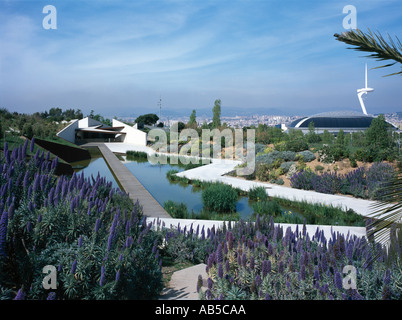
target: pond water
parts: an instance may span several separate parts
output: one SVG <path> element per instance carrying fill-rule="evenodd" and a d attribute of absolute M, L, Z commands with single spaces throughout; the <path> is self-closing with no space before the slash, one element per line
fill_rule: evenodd
<path fill-rule="evenodd" d="M 201 192 L 199 188 L 195 188 L 188 184 L 173 183 L 168 180 L 166 173 L 170 170 L 175 169 L 173 170 L 183 171 L 184 169 L 176 165 L 164 164 L 152 164 L 147 161 L 143 162 L 135 161 L 127 161 L 124 164 L 162 206 L 165 201 L 171 200 L 175 202 L 184 202 L 190 212 L 199 213 L 203 207 L 201 196 Z M 236 209 L 241 218 L 248 218 L 253 212 L 253 211 L 248 202 L 248 197 L 241 197 L 238 201 Z"/>
<path fill-rule="evenodd" d="M 166 175 L 168 171 L 173 169 L 179 171 L 185 170 L 178 165 L 162 164 L 153 164 L 145 160 L 139 159 L 135 161 L 124 161 L 124 164 L 150 193 L 162 206 L 166 201 L 171 200 L 178 203 L 183 202 L 187 207 L 189 212 L 193 212 L 197 214 L 202 211 L 203 206 L 201 197 L 202 193 L 200 189 L 188 184 L 170 182 Z M 92 175 L 95 177 L 99 174 L 112 182 L 114 188 L 120 188 L 104 159 L 98 149 L 90 148 L 91 160 L 73 163 L 72 166 L 77 173 L 83 173 L 87 177 Z M 236 208 L 240 218 L 247 219 L 253 214 L 253 210 L 249 202 L 248 197 L 239 197 Z"/>
<path fill-rule="evenodd" d="M 104 159 L 98 148 L 88 148 L 91 155 L 91 159 L 72 163 L 71 164 L 73 168 L 76 173 L 83 173 L 86 178 L 91 176 L 95 177 L 99 174 L 107 180 L 111 182 L 114 188 L 120 188 L 117 182 Z"/>

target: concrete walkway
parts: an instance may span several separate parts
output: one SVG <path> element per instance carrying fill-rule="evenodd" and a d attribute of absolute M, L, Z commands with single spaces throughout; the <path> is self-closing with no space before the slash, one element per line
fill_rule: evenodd
<path fill-rule="evenodd" d="M 199 295 L 196 289 L 197 286 L 198 276 L 201 275 L 203 282 L 202 289 L 206 290 L 205 289 L 208 276 L 206 272 L 206 264 L 200 264 L 174 272 L 172 276 L 168 286 L 163 290 L 159 300 L 198 300 Z"/>
<path fill-rule="evenodd" d="M 117 157 L 104 143 L 100 143 L 98 147 L 104 158 L 106 162 L 110 168 L 118 183 L 134 202 L 138 200 L 143 208 L 143 212 L 145 216 L 149 217 L 170 218 L 170 216 L 163 208 L 147 190 L 143 186 L 138 180 Z"/>

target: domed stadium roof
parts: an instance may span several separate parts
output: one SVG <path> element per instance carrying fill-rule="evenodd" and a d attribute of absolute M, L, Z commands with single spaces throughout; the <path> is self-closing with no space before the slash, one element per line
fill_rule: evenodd
<path fill-rule="evenodd" d="M 300 118 L 292 122 L 288 127 L 293 128 L 307 129 L 310 123 L 313 122 L 315 128 L 320 128 L 324 129 L 328 128 L 346 129 L 350 128 L 357 129 L 365 129 L 369 127 L 371 123 L 374 118 L 361 113 L 348 111 L 342 112 L 329 112 L 321 113 L 307 117 Z"/>

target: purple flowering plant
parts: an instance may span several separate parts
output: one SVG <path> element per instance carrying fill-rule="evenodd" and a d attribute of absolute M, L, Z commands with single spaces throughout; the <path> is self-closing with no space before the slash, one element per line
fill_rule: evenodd
<path fill-rule="evenodd" d="M 71 299 L 144 299 L 157 297 L 162 287 L 162 279 L 160 259 L 157 252 L 152 253 L 152 248 L 149 244 L 153 235 L 143 216 L 140 203 L 134 202 L 121 190 L 112 188 L 112 184 L 99 175 L 86 177 L 82 174 L 75 173 L 71 176 L 56 176 L 55 172 L 59 159 L 50 159 L 49 155 L 37 149 L 35 154 L 27 153 L 27 148 L 34 150 L 32 140 L 30 146 L 26 143 L 11 150 L 6 143 L 0 155 L 0 274 L 0 296 L 5 299 Z M 41 271 L 45 265 L 57 265 L 57 287 L 52 295 L 42 287 L 43 275 Z"/>

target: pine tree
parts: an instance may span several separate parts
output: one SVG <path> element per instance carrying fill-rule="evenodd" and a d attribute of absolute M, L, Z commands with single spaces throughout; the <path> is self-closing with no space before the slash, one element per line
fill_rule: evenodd
<path fill-rule="evenodd" d="M 221 114 L 221 101 L 220 99 L 216 99 L 214 104 L 213 111 L 213 117 L 212 124 L 213 128 L 217 128 L 221 126 L 221 122 L 220 118 Z"/>

